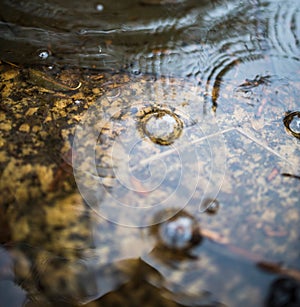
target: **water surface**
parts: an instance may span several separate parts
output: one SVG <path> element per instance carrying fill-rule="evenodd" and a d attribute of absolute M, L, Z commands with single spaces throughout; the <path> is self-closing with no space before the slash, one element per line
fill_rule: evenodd
<path fill-rule="evenodd" d="M 299 181 L 300 169 L 299 138 L 295 124 L 296 133 L 286 130 L 287 118 L 300 111 L 300 7 L 298 0 L 198 1 L 194 0 L 168 1 L 78 1 L 3 1 L 0 5 L 1 115 L 0 188 L 2 197 L 0 203 L 1 242 L 0 269 L 0 306 L 76 306 L 82 304 L 89 306 L 242 306 L 286 306 L 289 300 L 299 305 L 300 237 L 299 228 L 300 212 Z M 159 214 L 162 209 L 185 210 L 198 221 L 203 237 L 200 243 L 188 250 L 178 252 L 161 246 L 151 231 L 151 225 L 173 217 Z M 218 202 L 218 209 L 209 213 L 209 200 Z M 180 226 L 177 230 L 184 239 L 189 237 Z M 167 235 L 176 230 L 172 225 Z"/>

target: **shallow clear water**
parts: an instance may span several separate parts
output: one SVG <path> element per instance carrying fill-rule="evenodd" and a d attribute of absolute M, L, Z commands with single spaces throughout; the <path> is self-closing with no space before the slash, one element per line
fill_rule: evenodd
<path fill-rule="evenodd" d="M 299 189 L 300 163 L 298 123 L 290 120 L 292 132 L 285 129 L 290 112 L 300 112 L 300 5 L 298 0 L 201 1 L 197 0 L 166 1 L 140 0 L 107 1 L 4 1 L 0 3 L 0 33 L 1 89 L 2 104 L 1 109 L 1 168 L 0 191 L 3 196 L 0 202 L 1 243 L 0 258 L 0 306 L 75 306 L 81 304 L 92 306 L 240 306 L 285 306 L 286 300 L 299 302 L 300 284 L 300 200 Z M 187 211 L 199 222 L 204 240 L 184 252 L 167 249 L 156 235 L 163 232 L 169 245 L 191 237 L 189 223 L 173 224 L 161 231 L 151 230 L 151 225 L 172 218 L 174 212 L 160 215 L 161 208 Z M 52 78 L 63 75 L 72 85 L 62 85 Z M 72 156 L 60 142 L 63 138 L 72 144 Z M 206 210 L 214 200 L 218 205 L 217 210 Z M 18 124 L 8 131 L 10 120 Z M 39 139 L 46 143 L 39 148 Z M 52 163 L 57 154 L 61 158 Z"/>

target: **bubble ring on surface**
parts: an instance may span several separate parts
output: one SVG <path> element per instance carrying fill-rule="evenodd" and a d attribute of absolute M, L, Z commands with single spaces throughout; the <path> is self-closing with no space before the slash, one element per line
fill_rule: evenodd
<path fill-rule="evenodd" d="M 295 112 L 291 112 L 286 115 L 283 120 L 285 126 L 288 133 L 299 139 L 300 139 L 300 112 L 298 111 L 293 111 Z"/>
<path fill-rule="evenodd" d="M 204 124 L 201 118 L 191 118 L 180 105 L 185 105 L 196 102 L 197 110 L 203 101 L 199 92 L 195 92 L 188 101 L 178 104 L 181 94 L 176 87 L 171 91 L 157 89 L 155 84 L 137 84 L 141 88 L 142 95 L 132 96 L 132 85 L 120 87 L 121 91 L 120 95 L 112 97 L 109 92 L 98 100 L 93 106 L 89 108 L 76 128 L 72 150 L 72 162 L 74 174 L 78 189 L 86 202 L 96 214 L 116 224 L 133 227 L 144 227 L 162 222 L 177 213 L 170 209 L 170 216 L 163 216 L 163 220 L 150 218 L 156 216 L 157 212 L 164 209 L 177 208 L 177 212 L 185 208 L 193 197 L 199 185 L 199 178 L 200 174 L 198 166 L 199 159 L 204 159 L 211 171 L 208 178 L 205 178 L 203 197 L 215 197 L 220 188 L 225 170 L 225 155 L 222 149 L 224 143 L 222 134 L 212 122 Z M 154 129 L 155 137 L 151 136 L 149 129 L 145 131 L 145 127 L 152 118 L 164 118 L 168 124 L 159 120 L 157 125 L 166 128 L 167 134 L 160 134 L 159 129 Z M 219 166 L 220 171 L 216 177 L 214 172 Z M 219 162 L 214 161 L 215 156 L 221 157 Z M 200 157 L 198 151 L 200 143 L 202 147 Z M 198 213 L 200 208 L 195 208 Z"/>
<path fill-rule="evenodd" d="M 142 116 L 140 121 L 139 126 L 140 133 L 145 135 L 152 141 L 157 144 L 164 145 L 171 145 L 176 139 L 180 137 L 183 129 L 183 123 L 179 117 L 174 113 L 167 109 L 156 108 L 146 113 Z M 168 130 L 164 132 L 164 128 L 168 128 Z"/>

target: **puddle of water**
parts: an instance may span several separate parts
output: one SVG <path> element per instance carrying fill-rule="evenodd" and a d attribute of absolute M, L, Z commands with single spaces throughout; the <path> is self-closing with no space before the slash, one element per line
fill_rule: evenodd
<path fill-rule="evenodd" d="M 0 5 L 0 60 L 11 64 L 1 63 L 0 141 L 3 146 L 0 152 L 0 190 L 3 197 L 0 203 L 1 242 L 0 261 L 0 305 L 10 302 L 16 306 L 136 305 L 187 306 L 285 306 L 289 303 L 299 304 L 300 280 L 299 188 L 300 164 L 299 142 L 300 10 L 298 0 L 207 1 L 185 0 L 88 1 L 84 6 L 80 1 L 4 1 Z M 176 213 L 184 215 L 176 221 Z"/>

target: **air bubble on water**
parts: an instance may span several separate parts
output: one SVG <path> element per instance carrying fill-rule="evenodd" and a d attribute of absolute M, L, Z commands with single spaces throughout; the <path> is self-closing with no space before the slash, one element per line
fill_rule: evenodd
<path fill-rule="evenodd" d="M 283 121 L 287 131 L 292 135 L 297 138 L 300 139 L 300 112 L 298 111 L 294 111 L 296 112 L 290 112 L 284 117 Z"/>
<path fill-rule="evenodd" d="M 43 60 L 45 60 L 50 56 L 50 52 L 47 50 L 39 50 L 38 53 L 39 58 Z"/>
<path fill-rule="evenodd" d="M 89 32 L 85 29 L 80 29 L 78 32 L 79 35 L 85 35 Z"/>
<path fill-rule="evenodd" d="M 162 224 L 159 229 L 159 234 L 162 241 L 167 247 L 176 249 L 180 249 L 184 248 L 189 245 L 193 234 L 193 220 L 187 217 L 180 217 L 172 221 L 168 221 Z"/>
<path fill-rule="evenodd" d="M 168 145 L 172 144 L 175 140 L 179 138 L 182 132 L 183 128 L 183 123 L 180 118 L 169 110 L 160 109 L 154 110 L 145 114 L 141 119 L 140 126 L 140 130 L 141 134 L 146 136 L 153 142 L 157 144 L 164 145 Z"/>
<path fill-rule="evenodd" d="M 205 198 L 201 205 L 200 210 L 202 212 L 206 212 L 208 214 L 212 215 L 217 213 L 219 209 L 220 205 L 218 201 L 215 199 L 207 198 L 206 200 Z"/>
<path fill-rule="evenodd" d="M 300 133 L 300 117 L 296 116 L 295 116 L 293 120 L 291 122 L 289 126 L 290 129 L 295 133 Z"/>
<path fill-rule="evenodd" d="M 101 4 L 97 4 L 96 7 L 96 9 L 98 12 L 102 12 L 104 10 L 104 6 Z"/>

